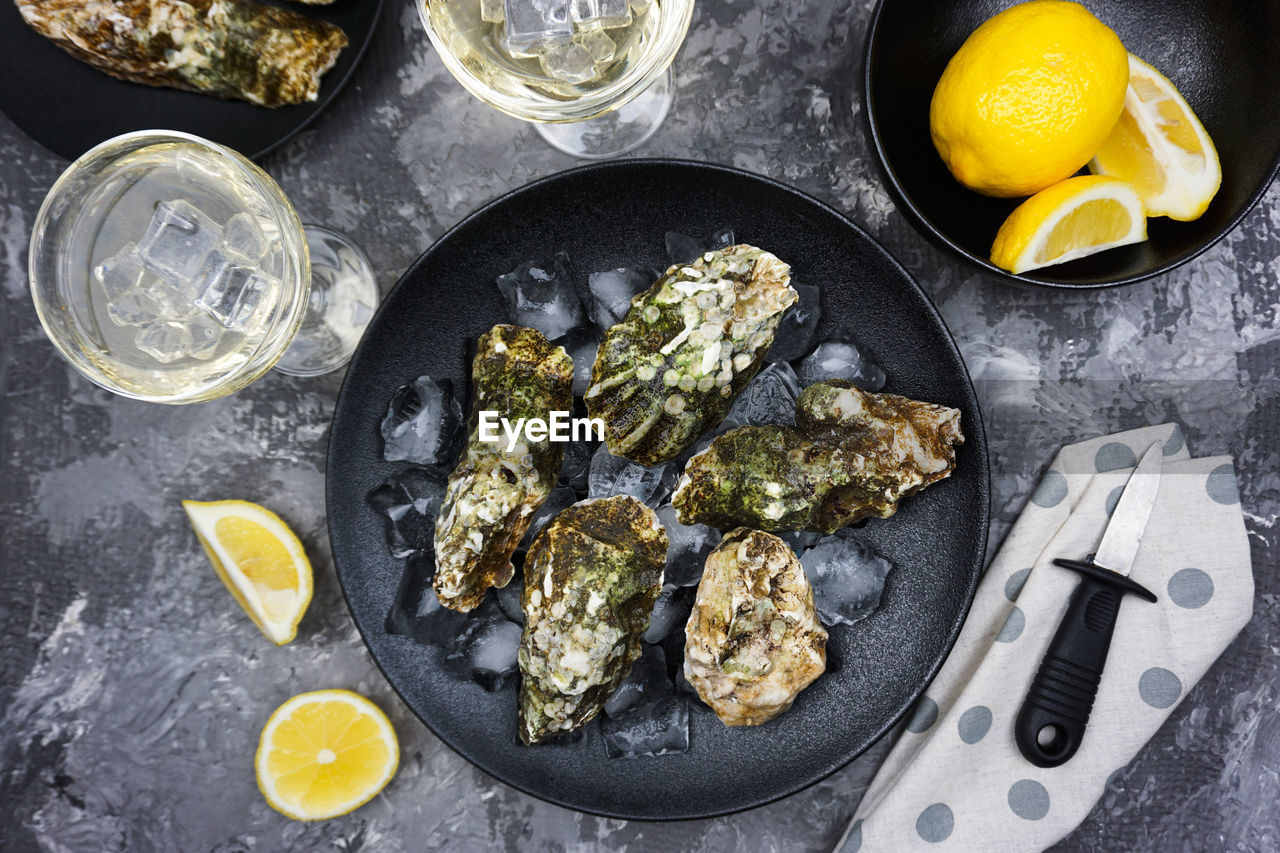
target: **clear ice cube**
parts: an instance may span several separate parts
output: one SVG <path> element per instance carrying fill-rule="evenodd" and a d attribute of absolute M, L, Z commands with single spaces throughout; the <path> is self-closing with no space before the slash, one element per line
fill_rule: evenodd
<path fill-rule="evenodd" d="M 525 619 L 522 605 L 523 583 L 523 574 L 518 570 L 506 587 L 496 588 L 493 591 L 495 601 L 509 620 L 520 625 L 524 625 Z"/>
<path fill-rule="evenodd" d="M 601 718 L 601 730 L 608 758 L 628 758 L 647 757 L 687 752 L 689 745 L 689 702 L 686 696 L 677 694 L 667 671 L 665 656 L 659 647 L 647 645 L 628 678 L 610 700 L 613 712 L 607 702 L 605 716 Z"/>
<path fill-rule="evenodd" d="M 799 557 L 814 591 L 814 599 L 819 618 L 826 625 L 844 624 L 852 625 L 869 615 L 878 607 L 886 577 L 892 567 L 891 563 L 867 544 L 845 533 L 824 537 Z"/>
<path fill-rule="evenodd" d="M 696 595 L 696 589 L 667 583 L 663 587 L 651 613 L 649 624 L 641 638 L 647 643 L 657 644 L 673 634 L 683 630 L 690 616 Z"/>
<path fill-rule="evenodd" d="M 387 633 L 409 637 L 420 643 L 448 649 L 452 647 L 467 621 L 468 615 L 441 606 L 431 585 L 434 569 L 434 559 L 431 555 L 415 554 L 407 560 L 396 595 L 386 620 Z"/>
<path fill-rule="evenodd" d="M 500 690 L 517 672 L 517 656 L 522 630 L 521 626 L 509 620 L 492 596 L 486 596 L 483 602 L 469 613 L 446 658 L 446 668 L 457 676 L 473 680 L 489 691 Z"/>
<path fill-rule="evenodd" d="M 542 70 L 549 77 L 573 84 L 581 84 L 593 79 L 597 74 L 594 58 L 590 49 L 585 45 L 576 41 L 551 43 L 544 46 L 539 55 L 539 59 Z"/>
<path fill-rule="evenodd" d="M 572 394 L 576 397 L 582 397 L 589 386 L 593 368 L 599 348 L 599 340 L 590 328 L 585 326 L 570 331 L 566 336 L 554 342 L 564 347 L 574 363 L 574 376 L 572 384 Z"/>
<path fill-rule="evenodd" d="M 738 424 L 755 426 L 774 425 L 795 425 L 795 404 L 801 389 L 796 373 L 787 362 L 779 362 L 770 365 L 758 373 L 746 387 L 731 407 L 728 417 Z"/>
<path fill-rule="evenodd" d="M 505 42 L 513 48 L 527 48 L 538 43 L 568 40 L 573 33 L 573 24 L 569 12 L 569 0 L 504 0 Z"/>
<path fill-rule="evenodd" d="M 496 283 L 508 306 L 511 321 L 516 324 L 536 329 L 553 341 L 585 323 L 585 316 L 581 302 L 572 283 L 568 256 L 561 251 L 551 259 L 543 261 L 528 261 L 510 273 L 498 277 Z"/>
<path fill-rule="evenodd" d="M 772 345 L 766 355 L 766 362 L 794 361 L 810 353 L 818 324 L 821 318 L 820 291 L 817 287 L 801 284 L 797 284 L 793 281 L 792 286 L 799 294 L 799 298 L 786 313 L 780 322 Z"/>
<path fill-rule="evenodd" d="M 231 217 L 223 228 L 222 247 L 253 262 L 259 261 L 267 254 L 269 243 L 258 223 L 257 217 L 247 212 L 240 212 Z"/>
<path fill-rule="evenodd" d="M 660 275 L 659 271 L 646 267 L 625 267 L 590 274 L 588 281 L 590 318 L 601 330 L 605 330 L 621 321 L 629 309 L 632 298 L 650 287 Z"/>
<path fill-rule="evenodd" d="M 389 551 L 393 557 L 401 558 L 432 551 L 435 519 L 444 497 L 446 485 L 445 480 L 436 472 L 421 468 L 409 468 L 395 475 L 369 493 L 367 499 L 373 509 L 384 516 Z"/>
<path fill-rule="evenodd" d="M 481 17 L 483 21 L 493 23 L 501 23 L 505 20 L 504 0 L 481 0 Z"/>
<path fill-rule="evenodd" d="M 580 499 L 588 494 L 590 469 L 593 458 L 601 443 L 597 441 L 579 441 L 566 444 L 559 482 L 572 488 Z"/>
<path fill-rule="evenodd" d="M 666 504 L 657 508 L 656 512 L 667 533 L 669 540 L 664 577 L 664 584 L 682 587 L 696 587 L 701 579 L 705 565 L 706 557 L 720 540 L 720 531 L 703 524 L 684 525 L 680 522 L 672 505 Z"/>
<path fill-rule="evenodd" d="M 192 343 L 190 331 L 185 323 L 161 320 L 149 323 L 142 327 L 135 337 L 135 344 L 139 350 L 149 355 L 157 361 L 165 364 L 190 356 Z"/>
<path fill-rule="evenodd" d="M 620 716 L 644 703 L 653 701 L 669 694 L 673 686 L 669 677 L 665 653 L 661 647 L 651 646 L 642 646 L 641 656 L 635 660 L 627 676 L 605 703 L 602 709 L 605 715 L 611 717 Z"/>
<path fill-rule="evenodd" d="M 776 535 L 789 545 L 796 554 L 800 555 L 815 545 L 823 538 L 823 534 L 811 531 L 780 531 Z"/>
<path fill-rule="evenodd" d="M 668 473 L 670 462 L 651 467 L 645 467 L 624 458 L 612 455 L 602 444 L 591 460 L 588 485 L 590 497 L 595 498 L 626 494 L 630 495 L 651 506 L 657 506 L 667 498 L 674 484 Z"/>
<path fill-rule="evenodd" d="M 190 355 L 196 359 L 205 360 L 213 357 L 225 332 L 224 327 L 211 318 L 203 316 L 197 316 L 185 321 L 191 337 Z"/>
<path fill-rule="evenodd" d="M 424 375 L 397 389 L 391 400 L 380 427 L 384 443 L 384 458 L 388 461 L 408 461 L 423 465 L 446 467 L 452 466 L 465 438 L 462 407 L 454 396 L 451 380 L 437 380 Z"/>
<path fill-rule="evenodd" d="M 210 313 L 227 328 L 243 330 L 245 323 L 253 314 L 264 296 L 276 284 L 275 280 L 255 268 L 248 266 L 217 249 L 209 253 L 198 274 L 202 289 L 196 299 L 196 304 Z"/>
<path fill-rule="evenodd" d="M 586 49 L 590 54 L 594 63 L 598 66 L 609 62 L 614 58 L 616 50 L 616 44 L 613 40 L 602 28 L 589 28 L 575 32 L 572 41 Z"/>
<path fill-rule="evenodd" d="M 107 313 L 112 322 L 119 326 L 127 327 L 131 326 L 136 327 L 149 325 L 158 319 L 165 317 L 164 306 L 150 295 L 142 288 L 136 288 L 121 293 L 107 303 Z"/>
<path fill-rule="evenodd" d="M 146 266 L 155 272 L 178 282 L 185 282 L 195 278 L 221 238 L 221 229 L 218 224 L 189 202 L 180 200 L 159 201 L 146 231 L 138 243 L 139 255 Z"/>
<path fill-rule="evenodd" d="M 138 254 L 136 245 L 128 243 L 114 255 L 106 259 L 93 269 L 93 276 L 105 293 L 108 303 L 128 292 L 142 288 L 146 270 Z"/>
<path fill-rule="evenodd" d="M 577 502 L 577 497 L 573 489 L 566 485 L 556 485 L 543 503 L 532 515 L 529 527 L 520 544 L 521 549 L 527 549 L 539 531 L 549 523 L 555 515 Z"/>
<path fill-rule="evenodd" d="M 729 228 L 723 226 L 704 238 L 693 237 L 674 231 L 667 232 L 665 239 L 666 250 L 673 264 L 686 264 L 692 262 L 708 251 L 725 248 L 735 244 L 734 232 Z"/>
<path fill-rule="evenodd" d="M 580 25 L 593 25 L 598 28 L 611 28 L 625 26 L 631 22 L 631 13 L 629 0 L 570 0 L 570 16 L 573 22 Z"/>
<path fill-rule="evenodd" d="M 875 392 L 882 390 L 887 379 L 884 370 L 864 357 L 855 344 L 836 341 L 820 343 L 811 355 L 801 360 L 797 373 L 802 384 L 806 387 L 814 383 L 834 379 L 848 380 L 865 391 Z"/>

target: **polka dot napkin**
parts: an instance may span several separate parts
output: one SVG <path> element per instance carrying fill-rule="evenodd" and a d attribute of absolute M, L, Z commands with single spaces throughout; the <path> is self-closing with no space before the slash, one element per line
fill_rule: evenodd
<path fill-rule="evenodd" d="M 985 574 L 955 648 L 918 705 L 864 797 L 837 851 L 1039 851 L 1065 836 L 1085 818 L 1115 772 L 1128 763 L 1244 625 L 1252 614 L 1253 571 L 1230 457 L 1191 459 L 1179 427 L 1166 424 L 1098 438 L 1062 448 Z M 1136 460 L 1156 441 L 1165 456 L 1160 491 L 1130 576 L 1160 596 L 1157 604 L 1125 597 L 1089 725 L 1078 753 L 1061 768 L 1041 769 L 1022 758 L 1015 744 L 1012 724 L 1079 578 L 1074 573 L 1051 565 L 1056 557 L 1083 559 L 1095 550 Z"/>

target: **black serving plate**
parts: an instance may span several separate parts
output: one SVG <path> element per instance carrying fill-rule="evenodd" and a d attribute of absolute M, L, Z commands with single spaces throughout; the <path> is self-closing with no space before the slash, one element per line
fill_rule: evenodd
<path fill-rule="evenodd" d="M 868 29 L 863 80 L 865 113 L 873 146 L 895 200 L 922 233 L 938 245 L 1007 282 L 1062 288 L 1089 288 L 1129 284 L 1166 272 L 1196 257 L 1223 238 L 1257 202 L 1280 167 L 1280 62 L 1276 61 L 1276 45 L 1280 43 L 1280 3 L 1245 0 L 1084 0 L 1084 5 L 1118 34 L 1129 51 L 1149 62 L 1171 80 L 1195 110 L 1216 145 L 1223 168 L 1222 187 L 1204 215 L 1191 223 L 1159 218 L 1149 220 L 1149 241 L 1015 276 L 989 263 L 990 248 L 999 226 L 1022 199 L 992 199 L 966 189 L 951 177 L 931 142 L 928 117 L 931 95 L 948 61 L 974 29 L 991 16 L 1015 4 L 1015 0 L 880 0 Z"/>
<path fill-rule="evenodd" d="M 643 160 L 588 166 L 537 181 L 479 209 L 445 235 L 407 271 L 374 318 L 350 366 L 334 414 L 326 473 L 329 529 L 337 573 L 356 623 L 379 666 L 404 700 L 439 737 L 483 770 L 528 793 L 571 808 L 619 818 L 664 819 L 707 817 L 756 806 L 800 790 L 848 763 L 888 730 L 916 700 L 944 660 L 966 615 L 983 563 L 989 512 L 989 476 L 985 436 L 973 388 L 956 346 L 934 307 L 901 266 L 867 235 L 838 212 L 782 184 L 729 168 L 681 161 Z M 388 556 L 381 519 L 364 497 L 404 464 L 383 462 L 379 423 L 397 386 L 425 373 L 466 388 L 468 343 L 507 315 L 493 280 L 527 259 L 565 250 L 578 275 L 625 265 L 667 266 L 662 235 L 668 230 L 705 235 L 724 223 L 735 229 L 738 240 L 764 246 L 792 264 L 794 280 L 822 287 L 821 339 L 849 332 L 888 370 L 888 391 L 961 408 L 965 436 L 955 475 L 905 502 L 896 517 L 871 521 L 858 533 L 894 562 L 879 610 L 858 625 L 830 630 L 828 672 L 800 695 L 791 711 L 763 726 L 729 729 L 701 704 L 691 714 L 691 748 L 687 754 L 628 760 L 609 760 L 595 722 L 577 744 L 524 747 L 517 744 L 515 685 L 490 693 L 443 670 L 441 651 L 387 632 L 385 625 L 404 565 Z"/>
<path fill-rule="evenodd" d="M 263 0 L 342 27 L 350 42 L 323 80 L 316 102 L 272 109 L 237 101 L 226 101 L 202 94 L 120 81 L 73 57 L 26 25 L 12 0 L 2 0 L 0 10 L 0 111 L 31 137 L 60 156 L 72 160 L 99 143 L 124 133 L 144 129 L 180 130 L 220 143 L 256 160 L 306 127 L 334 100 L 353 73 L 373 37 L 383 0 L 338 0 L 331 6 L 306 6 L 281 0 Z"/>

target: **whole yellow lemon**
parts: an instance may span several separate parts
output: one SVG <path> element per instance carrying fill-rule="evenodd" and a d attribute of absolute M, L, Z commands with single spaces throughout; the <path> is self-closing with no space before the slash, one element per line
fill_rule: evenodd
<path fill-rule="evenodd" d="M 1070 176 L 1087 163 L 1109 135 L 1122 112 L 1129 73 L 1127 51 L 1118 36 L 1079 3 L 1056 0 L 1030 0 L 999 13 L 978 27 L 950 60 L 934 92 L 930 108 L 930 130 L 935 147 L 955 178 L 973 190 L 996 197 L 1029 196 Z"/>

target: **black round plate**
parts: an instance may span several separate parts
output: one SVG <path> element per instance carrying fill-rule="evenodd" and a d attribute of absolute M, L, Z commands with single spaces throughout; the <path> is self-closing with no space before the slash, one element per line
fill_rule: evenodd
<path fill-rule="evenodd" d="M 239 101 L 225 101 L 207 95 L 122 81 L 76 59 L 26 25 L 12 0 L 0 1 L 0 110 L 28 135 L 58 155 L 71 160 L 105 140 L 134 130 L 163 129 L 185 131 L 227 146 L 256 160 L 307 126 L 341 91 L 369 45 L 382 7 L 382 0 L 339 0 L 330 6 L 308 6 L 276 0 L 259 0 L 336 24 L 346 32 L 349 42 L 333 68 L 324 76 L 316 102 L 271 109 Z"/>
<path fill-rule="evenodd" d="M 589 166 L 537 181 L 482 208 L 447 233 L 409 269 L 375 316 L 349 368 L 333 419 L 327 471 L 328 526 L 338 575 L 357 625 L 383 672 L 405 701 L 438 736 L 477 766 L 521 790 L 567 807 L 619 818 L 662 819 L 705 817 L 756 806 L 802 789 L 846 764 L 881 736 L 915 701 L 947 655 L 966 613 L 982 566 L 988 525 L 989 476 L 984 432 L 972 386 L 956 346 L 933 306 L 900 265 L 859 228 L 830 208 L 786 186 L 729 168 L 677 161 L 632 161 Z M 791 711 L 761 727 L 727 729 L 704 705 L 691 714 L 691 748 L 687 754 L 628 760 L 608 760 L 596 723 L 577 744 L 527 748 L 517 744 L 515 686 L 491 694 L 444 671 L 440 651 L 387 633 L 384 625 L 403 567 L 387 555 L 381 518 L 365 503 L 365 495 L 402 465 L 382 461 L 379 422 L 396 387 L 424 373 L 467 387 L 467 343 L 506 317 L 494 279 L 528 259 L 564 249 L 578 274 L 632 264 L 667 265 L 662 235 L 668 230 L 705 235 L 724 223 L 734 228 L 738 240 L 764 246 L 792 264 L 795 281 L 822 286 L 821 338 L 848 330 L 887 368 L 890 391 L 961 408 L 965 436 L 954 476 L 908 500 L 893 519 L 870 521 L 860 533 L 894 562 L 879 611 L 854 627 L 830 631 L 828 672 L 800 695 Z"/>
<path fill-rule="evenodd" d="M 1223 171 L 1222 187 L 1204 215 L 1189 223 L 1161 217 L 1148 220 L 1149 241 L 1106 251 L 1090 257 L 1013 276 L 989 263 L 990 249 L 999 226 L 1022 199 L 992 199 L 970 191 L 953 179 L 931 143 L 928 115 L 931 95 L 947 63 L 975 28 L 991 16 L 1015 4 L 1016 0 L 880 0 L 868 29 L 863 80 L 865 113 L 874 150 L 896 201 L 920 231 L 939 246 L 1008 282 L 1062 288 L 1088 288 L 1129 284 L 1166 272 L 1196 257 L 1224 237 L 1257 202 L 1280 167 L 1280 63 L 1276 62 L 1275 45 L 1280 42 L 1280 3 L 1231 0 L 1084 0 L 1090 11 L 1118 33 L 1128 50 L 1154 66 L 1172 81 L 1199 116 L 1218 149 Z"/>

